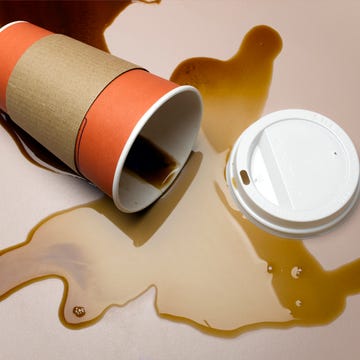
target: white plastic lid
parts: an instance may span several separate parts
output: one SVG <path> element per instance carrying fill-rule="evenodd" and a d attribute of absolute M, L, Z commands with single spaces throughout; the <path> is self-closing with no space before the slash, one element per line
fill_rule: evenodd
<path fill-rule="evenodd" d="M 227 181 L 231 192 L 239 208 L 248 219 L 267 231 L 283 237 L 302 238 L 309 237 L 326 230 L 337 224 L 353 207 L 359 195 L 359 160 L 354 146 L 350 138 L 335 122 L 320 114 L 305 110 L 292 109 L 279 111 L 266 115 L 246 129 L 234 145 L 227 166 Z"/>

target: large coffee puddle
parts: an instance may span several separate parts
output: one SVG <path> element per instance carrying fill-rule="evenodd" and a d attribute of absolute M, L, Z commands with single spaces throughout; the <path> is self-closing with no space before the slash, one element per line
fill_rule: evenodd
<path fill-rule="evenodd" d="M 243 331 L 263 326 L 286 327 L 292 325 L 311 325 L 328 323 L 337 317 L 344 309 L 346 297 L 359 292 L 360 259 L 332 271 L 325 271 L 317 261 L 306 249 L 301 241 L 282 239 L 263 232 L 242 217 L 229 203 L 223 174 L 228 150 L 240 132 L 261 114 L 270 86 L 274 60 L 281 50 L 282 43 L 279 34 L 269 27 L 261 26 L 251 29 L 244 39 L 237 54 L 228 61 L 200 58 L 190 59 L 179 65 L 172 75 L 174 81 L 196 85 L 204 96 L 205 114 L 197 151 L 193 153 L 177 182 L 153 207 L 139 214 L 129 215 L 120 213 L 107 198 L 51 215 L 33 228 L 25 243 L 2 251 L 0 255 L 0 299 L 4 299 L 15 291 L 35 281 L 50 277 L 60 278 L 66 284 L 60 311 L 60 319 L 67 327 L 82 327 L 96 322 L 111 305 L 124 306 L 151 287 L 156 287 L 155 307 L 160 315 L 175 320 L 188 323 L 214 335 L 236 335 Z"/>

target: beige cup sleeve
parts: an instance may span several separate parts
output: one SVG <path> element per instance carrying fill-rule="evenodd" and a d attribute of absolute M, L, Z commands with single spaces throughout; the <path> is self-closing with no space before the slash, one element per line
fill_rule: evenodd
<path fill-rule="evenodd" d="M 22 56 L 16 65 L 10 77 L 6 94 L 6 104 L 8 113 L 12 119 L 16 123 L 61 160 L 76 171 L 75 150 L 77 135 L 82 122 L 88 110 L 96 98 L 109 83 L 123 73 L 139 67 L 133 64 L 63 35 L 55 34 L 44 37 L 33 44 Z"/>

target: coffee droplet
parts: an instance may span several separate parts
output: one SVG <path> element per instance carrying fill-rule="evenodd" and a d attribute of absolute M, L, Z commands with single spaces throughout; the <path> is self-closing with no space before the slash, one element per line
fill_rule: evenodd
<path fill-rule="evenodd" d="M 83 317 L 86 313 L 85 308 L 81 306 L 76 306 L 73 308 L 73 312 L 78 318 Z"/>
<path fill-rule="evenodd" d="M 302 301 L 298 299 L 298 300 L 295 301 L 295 305 L 298 307 L 301 307 L 302 305 Z"/>
<path fill-rule="evenodd" d="M 292 268 L 291 272 L 291 276 L 295 279 L 299 279 L 300 275 L 301 276 L 303 269 L 301 267 L 297 266 L 296 266 Z"/>

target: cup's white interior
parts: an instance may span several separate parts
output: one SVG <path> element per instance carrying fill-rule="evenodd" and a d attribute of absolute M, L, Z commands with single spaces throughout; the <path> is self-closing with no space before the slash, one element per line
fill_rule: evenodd
<path fill-rule="evenodd" d="M 133 131 L 122 153 L 118 162 L 114 178 L 112 192 L 114 202 L 117 207 L 122 211 L 131 213 L 139 211 L 147 207 L 161 196 L 172 183 L 183 167 L 190 154 L 198 133 L 200 126 L 202 111 L 202 103 L 200 94 L 196 89 L 190 86 L 179 86 L 168 93 L 158 100 L 142 117 Z M 175 176 L 161 189 L 156 188 L 149 183 L 123 170 L 125 161 L 137 136 L 142 135 L 174 158 L 178 164 Z"/>

